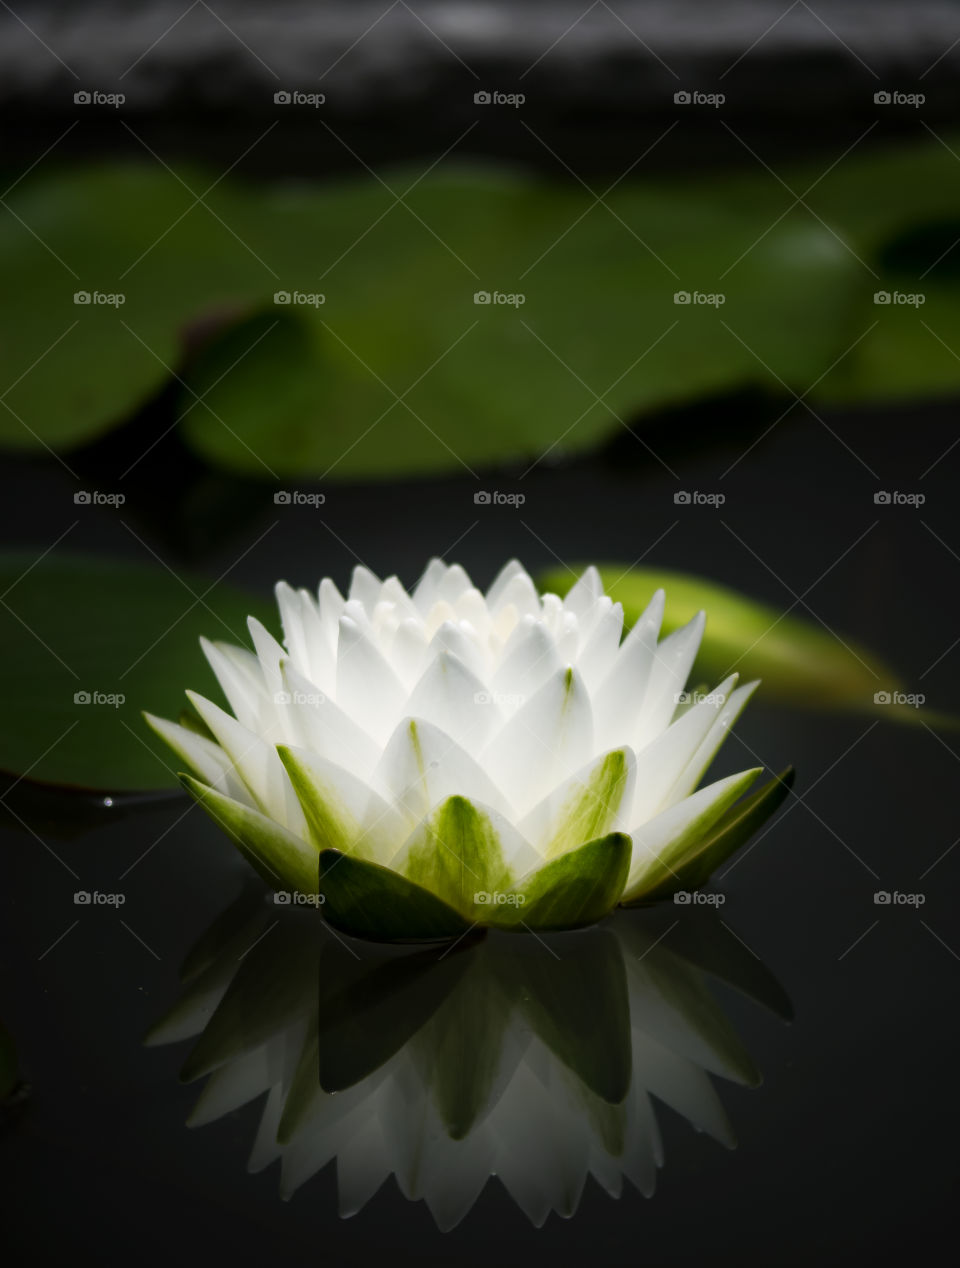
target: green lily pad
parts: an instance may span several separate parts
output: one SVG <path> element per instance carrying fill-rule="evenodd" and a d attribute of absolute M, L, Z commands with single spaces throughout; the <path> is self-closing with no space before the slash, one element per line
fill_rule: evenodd
<path fill-rule="evenodd" d="M 319 892 L 324 897 L 323 914 L 330 923 L 349 935 L 381 941 L 426 941 L 458 938 L 472 927 L 457 911 L 428 890 L 388 868 L 329 849 L 320 852 Z"/>
<path fill-rule="evenodd" d="M 271 627 L 276 623 L 272 606 L 188 572 L 176 576 L 157 567 L 64 554 L 41 556 L 42 549 L 0 555 L 0 690 L 4 703 L 0 731 L 0 769 L 41 782 L 110 791 L 176 788 L 177 772 L 170 764 L 170 753 L 143 723 L 141 710 L 166 714 L 182 701 L 185 687 L 196 686 L 220 699 L 219 689 L 198 648 L 200 634 L 246 644 L 246 614 L 253 613 Z"/>

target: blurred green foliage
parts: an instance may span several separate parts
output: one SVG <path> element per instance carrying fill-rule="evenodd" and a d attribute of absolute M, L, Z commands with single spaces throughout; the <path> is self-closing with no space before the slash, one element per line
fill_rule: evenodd
<path fill-rule="evenodd" d="M 960 236 L 960 188 L 954 152 L 932 138 L 928 144 L 854 153 L 823 174 L 823 164 L 784 169 L 781 183 L 762 168 L 621 183 L 600 203 L 581 186 L 545 182 L 519 172 L 465 167 L 437 169 L 422 179 L 395 169 L 384 184 L 368 176 L 311 184 L 243 185 L 186 169 L 104 166 L 31 175 L 15 186 L 0 224 L 0 263 L 8 283 L 0 317 L 0 381 L 9 387 L 0 416 L 0 445 L 19 450 L 70 449 L 109 431 L 177 375 L 183 431 L 190 445 L 215 464 L 248 474 L 359 478 L 437 472 L 582 451 L 654 408 L 749 384 L 810 393 L 811 402 L 906 398 L 960 390 Z M 923 293 L 924 305 L 874 303 L 875 292 Z M 673 302 L 677 291 L 724 296 L 723 305 Z M 524 296 L 523 304 L 474 303 L 476 291 Z M 73 302 L 77 292 L 124 296 L 122 305 Z M 323 302 L 277 304 L 276 292 L 323 297 Z"/>

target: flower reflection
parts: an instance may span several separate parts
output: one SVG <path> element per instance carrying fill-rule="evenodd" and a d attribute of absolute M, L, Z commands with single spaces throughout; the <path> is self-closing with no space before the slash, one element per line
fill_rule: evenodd
<path fill-rule="evenodd" d="M 756 1086 L 759 1074 L 705 982 L 708 975 L 737 987 L 781 1016 L 790 1016 L 790 1003 L 775 979 L 711 911 L 669 908 L 622 912 L 598 928 L 534 939 L 495 934 L 439 951 L 342 942 L 306 912 L 278 908 L 250 889 L 201 938 L 185 961 L 182 997 L 148 1037 L 156 1045 L 198 1036 L 182 1072 L 185 1080 L 209 1076 L 189 1121 L 197 1127 L 268 1093 L 249 1166 L 255 1172 L 280 1159 L 280 1192 L 287 1198 L 330 1161 L 336 1159 L 341 1216 L 359 1212 L 392 1173 L 406 1198 L 425 1201 L 441 1230 L 458 1225 L 494 1174 L 534 1225 L 575 1213 L 589 1173 L 614 1198 L 628 1180 L 645 1195 L 652 1195 L 663 1153 L 651 1096 L 672 1107 L 696 1128 L 732 1148 L 735 1137 L 709 1075 Z"/>

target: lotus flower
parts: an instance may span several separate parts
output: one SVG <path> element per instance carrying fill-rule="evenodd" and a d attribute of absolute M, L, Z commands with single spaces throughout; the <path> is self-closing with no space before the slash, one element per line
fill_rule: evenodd
<path fill-rule="evenodd" d="M 364 567 L 355 569 L 347 600 L 327 578 L 315 596 L 282 583 L 276 586 L 285 646 L 251 617 L 254 652 L 205 640 L 202 646 L 233 713 L 190 691 L 195 714 L 179 725 L 147 715 L 149 722 L 190 768 L 183 783 L 273 887 L 315 897 L 329 920 L 349 932 L 388 940 L 457 937 L 474 925 L 559 928 L 592 923 L 613 907 L 695 887 L 770 814 L 787 790 L 783 776 L 738 804 L 760 767 L 696 788 L 757 683 L 739 686 L 733 673 L 708 694 L 683 692 L 703 632 L 704 613 L 658 642 L 665 595 L 659 590 L 624 639 L 622 607 L 604 595 L 598 572 L 590 567 L 565 597 L 539 593 L 519 562 L 508 563 L 484 596 L 461 567 L 433 560 L 411 595 L 394 576 L 382 583 Z"/>

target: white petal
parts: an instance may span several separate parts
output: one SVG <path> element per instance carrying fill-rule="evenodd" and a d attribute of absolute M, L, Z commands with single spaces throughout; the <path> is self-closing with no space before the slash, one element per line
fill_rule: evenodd
<path fill-rule="evenodd" d="M 285 645 L 289 654 L 293 657 L 295 664 L 305 673 L 310 674 L 309 650 L 304 628 L 302 602 L 300 594 L 285 582 L 281 581 L 275 586 L 275 593 L 281 616 Z"/>
<path fill-rule="evenodd" d="M 476 756 L 501 724 L 502 716 L 496 703 L 491 700 L 484 682 L 471 673 L 457 658 L 442 651 L 428 666 L 409 699 L 404 712 L 432 723 L 453 738 L 469 753 Z"/>
<path fill-rule="evenodd" d="M 354 719 L 361 728 L 374 738 L 383 742 L 393 729 L 405 699 L 405 693 L 396 675 L 382 655 L 362 632 L 356 622 L 345 616 L 340 619 L 337 664 L 336 700 L 341 709 Z"/>
<path fill-rule="evenodd" d="M 286 707 L 290 741 L 344 767 L 360 778 L 369 778 L 379 759 L 379 746 L 328 696 L 318 691 L 314 685 L 297 672 L 291 661 L 285 660 L 283 664 L 283 689 L 290 698 Z"/>
<path fill-rule="evenodd" d="M 359 600 L 365 608 L 368 614 L 372 614 L 381 594 L 382 583 L 369 569 L 362 565 L 354 567 L 347 600 Z"/>
<path fill-rule="evenodd" d="M 316 834 L 321 848 L 336 848 L 384 866 L 389 865 L 398 848 L 409 832 L 409 823 L 365 782 L 342 767 L 312 752 L 291 746 L 287 760 L 294 759 L 310 786 L 304 800 L 312 799 L 312 823 L 321 825 Z"/>
<path fill-rule="evenodd" d="M 714 690 L 686 711 L 637 756 L 637 792 L 631 822 L 637 825 L 645 822 L 680 798 L 671 796 L 672 791 L 710 731 L 735 684 L 738 675 L 733 674 Z M 681 796 L 692 790 L 688 788 Z"/>
<path fill-rule="evenodd" d="M 488 607 L 491 612 L 497 609 L 500 605 L 500 599 L 509 584 L 515 577 L 527 575 L 521 563 L 516 559 L 511 559 L 500 571 L 486 592 L 486 600 Z"/>
<path fill-rule="evenodd" d="M 516 626 L 504 649 L 502 660 L 491 682 L 492 690 L 502 697 L 500 704 L 508 716 L 562 668 L 554 640 L 543 624 L 532 617 L 524 617 Z"/>
<path fill-rule="evenodd" d="M 636 885 L 650 868 L 660 868 L 660 856 L 688 833 L 692 833 L 697 839 L 706 834 L 737 796 L 737 790 L 758 773 L 760 769 L 738 773 L 715 782 L 702 789 L 630 832 L 633 846 L 630 870 L 622 899 L 630 902 Z"/>
<path fill-rule="evenodd" d="M 589 689 L 594 692 L 612 668 L 619 648 L 623 624 L 623 611 L 621 603 L 614 603 L 604 595 L 596 605 L 594 621 L 590 630 L 581 630 L 582 643 L 576 663 L 577 667 Z"/>
<path fill-rule="evenodd" d="M 510 605 L 514 606 L 520 615 L 539 615 L 541 611 L 541 602 L 533 581 L 524 571 L 512 576 L 494 603 L 488 595 L 488 607 L 492 613 L 497 614 Z"/>
<path fill-rule="evenodd" d="M 471 579 L 465 570 L 459 565 L 452 565 L 447 571 L 438 588 L 438 597 L 452 604 L 456 604 L 460 597 L 473 588 Z"/>
<path fill-rule="evenodd" d="M 603 585 L 598 570 L 593 566 L 589 566 L 566 595 L 563 604 L 564 610 L 575 614 L 578 618 L 582 618 L 588 614 L 603 593 Z"/>
<path fill-rule="evenodd" d="M 436 654 L 442 650 L 454 656 L 464 664 L 469 671 L 482 680 L 486 675 L 486 661 L 475 642 L 471 640 L 462 628 L 451 621 L 445 621 L 437 630 L 431 641 L 431 653 Z"/>
<path fill-rule="evenodd" d="M 174 751 L 189 766 L 192 773 L 219 792 L 250 807 L 254 806 L 254 798 L 234 769 L 233 763 L 229 756 L 219 745 L 189 729 L 180 725 L 147 713 L 145 717 L 149 725 Z"/>
<path fill-rule="evenodd" d="M 588 761 L 593 749 L 593 722 L 589 696 L 576 670 L 568 668 L 559 671 L 517 711 L 487 745 L 482 756 L 483 764 L 518 812 L 523 814 L 544 797 L 549 791 Z"/>
<path fill-rule="evenodd" d="M 204 654 L 237 718 L 247 728 L 254 731 L 259 730 L 263 716 L 266 691 L 262 672 L 256 657 L 251 653 L 228 644 L 215 644 L 201 636 L 200 643 Z"/>
<path fill-rule="evenodd" d="M 273 746 L 266 743 L 219 707 L 196 693 L 188 690 L 187 695 L 201 717 L 227 754 L 258 805 L 264 813 L 306 840 L 306 824 L 289 780 Z"/>
<path fill-rule="evenodd" d="M 759 679 L 735 688 L 713 722 L 709 731 L 671 790 L 668 799 L 668 804 L 673 804 L 691 793 L 700 781 L 720 747 L 759 684 Z"/>
<path fill-rule="evenodd" d="M 634 799 L 635 764 L 633 750 L 622 749 L 603 755 L 589 763 L 549 793 L 520 823 L 520 830 L 544 858 L 554 858 L 570 849 L 613 831 L 626 829 Z"/>
<path fill-rule="evenodd" d="M 599 743 L 604 747 L 614 747 L 626 742 L 638 748 L 639 723 L 657 649 L 657 640 L 663 614 L 665 596 L 663 590 L 658 590 L 641 616 L 631 629 L 617 652 L 611 668 L 594 695 L 594 712 Z"/>
<path fill-rule="evenodd" d="M 706 616 L 701 610 L 688 624 L 673 632 L 658 645 L 651 670 L 649 684 L 644 697 L 640 726 L 635 740 L 638 751 L 668 725 L 676 708 L 677 696 L 682 692 L 700 645 Z"/>
<path fill-rule="evenodd" d="M 456 795 L 487 804 L 502 815 L 511 815 L 511 808 L 478 763 L 446 733 L 422 719 L 404 718 L 392 735 L 377 769 L 376 781 L 393 802 L 399 805 L 413 822 L 418 822 L 448 797 Z"/>
<path fill-rule="evenodd" d="M 247 622 L 262 675 L 266 692 L 272 697 L 282 690 L 280 663 L 286 654 L 282 646 L 256 617 L 250 616 Z"/>
<path fill-rule="evenodd" d="M 439 588 L 447 571 L 447 566 L 440 558 L 434 558 L 430 562 L 413 592 L 412 598 L 418 610 L 422 615 L 426 615 L 434 605 L 437 599 Z"/>

